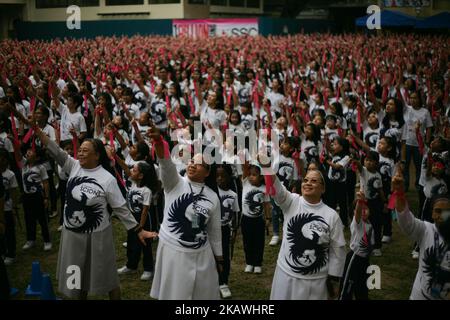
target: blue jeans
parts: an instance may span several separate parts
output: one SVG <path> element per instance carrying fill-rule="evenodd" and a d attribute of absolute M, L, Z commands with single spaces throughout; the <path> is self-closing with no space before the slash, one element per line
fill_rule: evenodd
<path fill-rule="evenodd" d="M 411 160 L 412 158 L 415 168 L 415 172 L 416 176 L 415 181 L 415 187 L 418 188 L 419 184 L 418 184 L 420 176 L 422 159 L 422 156 L 419 151 L 419 147 L 412 146 L 408 145 L 406 145 L 405 151 L 406 151 L 404 179 L 405 183 L 405 191 L 409 190 L 410 181 L 410 177 L 409 168 Z"/>

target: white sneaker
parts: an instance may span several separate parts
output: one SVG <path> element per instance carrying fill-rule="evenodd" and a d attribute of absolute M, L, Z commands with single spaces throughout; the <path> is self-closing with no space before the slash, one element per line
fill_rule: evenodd
<path fill-rule="evenodd" d="M 419 252 L 415 250 L 413 250 L 412 253 L 412 259 L 416 259 L 415 260 L 419 258 Z"/>
<path fill-rule="evenodd" d="M 153 275 L 153 273 L 149 271 L 144 271 L 141 276 L 140 279 L 140 280 L 145 281 L 146 281 L 150 280 Z"/>
<path fill-rule="evenodd" d="M 222 285 L 218 288 L 220 288 L 220 292 L 222 299 L 227 299 L 232 297 L 231 291 L 230 290 L 228 286 L 228 285 L 224 284 L 226 285 Z"/>
<path fill-rule="evenodd" d="M 57 229 L 58 232 L 61 232 L 63 228 L 63 227 L 61 224 Z"/>
<path fill-rule="evenodd" d="M 258 266 L 255 266 L 254 269 L 254 273 L 257 274 L 261 274 L 262 272 L 262 267 Z"/>
<path fill-rule="evenodd" d="M 15 260 L 15 258 L 5 257 L 4 262 L 5 265 L 8 266 L 13 264 Z"/>
<path fill-rule="evenodd" d="M 22 248 L 23 250 L 27 250 L 35 246 L 35 241 L 27 241 Z"/>
<path fill-rule="evenodd" d="M 52 248 L 52 244 L 51 242 L 47 242 L 45 243 L 44 244 L 44 251 L 50 251 Z"/>
<path fill-rule="evenodd" d="M 127 248 L 127 242 L 123 242 L 122 245 L 124 248 Z"/>
<path fill-rule="evenodd" d="M 254 267 L 250 265 L 246 265 L 244 272 L 248 273 L 252 273 L 254 269 Z"/>
<path fill-rule="evenodd" d="M 382 256 L 382 253 L 380 249 L 374 249 L 372 253 L 373 256 L 378 257 Z"/>
<path fill-rule="evenodd" d="M 382 239 L 382 243 L 390 243 L 392 241 L 392 237 L 390 236 L 383 236 Z"/>
<path fill-rule="evenodd" d="M 117 270 L 118 274 L 129 274 L 134 273 L 138 270 L 130 269 L 126 266 L 122 266 L 124 267 L 120 268 Z"/>
<path fill-rule="evenodd" d="M 275 235 L 271 238 L 271 241 L 269 243 L 270 246 L 276 246 L 278 244 L 279 240 L 279 236 Z"/>

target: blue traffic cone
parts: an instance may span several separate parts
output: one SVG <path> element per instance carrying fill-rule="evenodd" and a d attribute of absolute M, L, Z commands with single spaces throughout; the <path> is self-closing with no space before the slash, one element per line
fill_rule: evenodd
<path fill-rule="evenodd" d="M 53 288 L 49 274 L 46 273 L 42 275 L 42 287 L 41 300 L 56 300 L 56 296 L 55 296 Z"/>
<path fill-rule="evenodd" d="M 40 263 L 38 261 L 34 261 L 32 264 L 32 276 L 31 281 L 26 290 L 25 293 L 28 296 L 37 296 L 41 295 L 42 281 L 42 275 L 40 267 Z"/>

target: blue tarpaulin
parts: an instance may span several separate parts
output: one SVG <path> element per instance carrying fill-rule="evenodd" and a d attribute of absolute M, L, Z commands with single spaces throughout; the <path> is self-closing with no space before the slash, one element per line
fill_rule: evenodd
<path fill-rule="evenodd" d="M 417 19 L 413 17 L 403 13 L 397 11 L 387 10 L 383 10 L 380 12 L 381 20 L 381 27 L 414 27 L 417 21 Z M 368 19 L 370 15 L 360 17 L 355 20 L 356 26 L 361 27 L 365 27 Z"/>
<path fill-rule="evenodd" d="M 450 13 L 448 12 L 443 12 L 436 15 L 427 18 L 422 20 L 417 21 L 416 25 L 415 27 L 419 29 L 450 29 Z"/>

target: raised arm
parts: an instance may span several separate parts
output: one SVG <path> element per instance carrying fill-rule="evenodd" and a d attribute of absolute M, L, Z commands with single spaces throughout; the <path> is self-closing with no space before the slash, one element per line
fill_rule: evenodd
<path fill-rule="evenodd" d="M 166 148 L 168 148 L 167 142 L 164 141 L 159 130 L 153 126 L 148 130 L 147 134 L 152 140 L 154 149 L 160 165 L 161 179 L 165 192 L 168 192 L 174 188 L 181 180 L 181 179 L 177 171 L 176 167 L 172 161 L 170 155 L 170 150 L 166 150 L 169 152 L 169 157 L 165 157 Z"/>
<path fill-rule="evenodd" d="M 392 187 L 393 193 L 396 196 L 395 207 L 398 217 L 398 222 L 399 226 L 403 233 L 404 233 L 413 240 L 420 242 L 424 234 L 425 230 L 425 222 L 422 221 L 414 217 L 412 213 L 409 209 L 403 190 L 404 186 L 404 180 L 402 175 L 398 169 L 396 175 L 392 179 Z"/>

